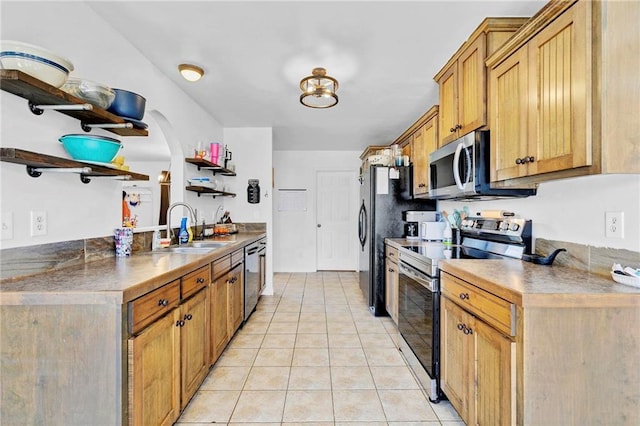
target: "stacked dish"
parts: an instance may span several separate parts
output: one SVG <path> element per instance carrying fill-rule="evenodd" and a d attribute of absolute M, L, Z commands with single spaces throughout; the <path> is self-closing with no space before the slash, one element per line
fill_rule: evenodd
<path fill-rule="evenodd" d="M 70 72 L 74 69 L 73 65 L 69 60 L 50 51 L 44 48 L 26 43 L 16 41 L 2 40 L 0 43 L 0 64 L 3 69 L 14 69 L 19 70 L 59 89 L 66 81 Z"/>
<path fill-rule="evenodd" d="M 86 101 L 101 108 L 106 109 L 110 106 L 116 97 L 116 93 L 110 88 L 105 85 L 93 82 L 89 80 L 76 78 L 68 78 L 65 84 L 61 88 L 61 90 Z"/>

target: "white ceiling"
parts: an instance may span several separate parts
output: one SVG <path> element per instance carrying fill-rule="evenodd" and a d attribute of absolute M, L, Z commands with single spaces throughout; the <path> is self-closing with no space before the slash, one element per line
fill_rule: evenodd
<path fill-rule="evenodd" d="M 388 145 L 438 100 L 437 86 L 433 77 L 486 16 L 531 16 L 544 5 L 545 1 L 308 1 L 211 1 L 121 1 L 89 2 L 91 7 L 121 33 L 162 72 L 174 81 L 225 127 L 273 127 L 274 150 L 363 150 L 367 145 Z M 320 65 L 339 81 L 339 105 L 327 110 L 310 109 L 299 104 L 299 81 Z M 205 77 L 197 83 L 186 82 L 178 74 L 177 65 L 183 62 L 194 63 L 205 69 Z"/>

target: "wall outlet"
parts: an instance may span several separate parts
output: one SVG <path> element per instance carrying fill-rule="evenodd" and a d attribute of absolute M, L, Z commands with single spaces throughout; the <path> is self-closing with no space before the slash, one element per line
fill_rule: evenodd
<path fill-rule="evenodd" d="M 624 212 L 605 212 L 605 234 L 606 238 L 615 238 L 620 239 L 624 238 Z"/>
<path fill-rule="evenodd" d="M 48 231 L 47 216 L 46 211 L 31 211 L 30 216 L 31 214 L 31 236 L 39 236 L 46 235 Z"/>
<path fill-rule="evenodd" d="M 1 229 L 1 233 L 0 240 L 8 240 L 13 239 L 13 212 L 1 212 L 0 215 Z"/>

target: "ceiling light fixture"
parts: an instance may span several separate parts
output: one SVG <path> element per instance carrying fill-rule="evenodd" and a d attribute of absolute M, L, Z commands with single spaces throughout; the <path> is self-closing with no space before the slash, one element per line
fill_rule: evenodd
<path fill-rule="evenodd" d="M 338 81 L 334 78 L 326 75 L 326 69 L 320 67 L 312 69 L 312 75 L 302 79 L 300 83 L 300 87 L 303 92 L 300 96 L 300 102 L 304 105 L 311 108 L 329 108 L 335 106 L 338 102 L 338 97 L 335 92 L 338 90 Z"/>
<path fill-rule="evenodd" d="M 204 70 L 200 67 L 190 64 L 179 64 L 178 68 L 182 76 L 187 80 L 191 82 L 198 81 L 204 74 Z"/>

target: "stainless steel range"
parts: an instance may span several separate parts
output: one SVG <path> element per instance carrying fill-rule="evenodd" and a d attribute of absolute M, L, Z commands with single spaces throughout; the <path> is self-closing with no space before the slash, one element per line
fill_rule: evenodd
<path fill-rule="evenodd" d="M 401 335 L 400 350 L 433 403 L 447 397 L 440 390 L 440 291 L 438 262 L 442 259 L 471 258 L 480 259 L 511 258 L 522 259 L 532 248 L 531 221 L 515 217 L 503 218 L 493 218 L 475 217 L 463 220 L 455 240 L 456 245 L 446 245 L 441 242 L 417 242 L 401 247 L 399 251 L 399 304 L 398 327 Z"/>

